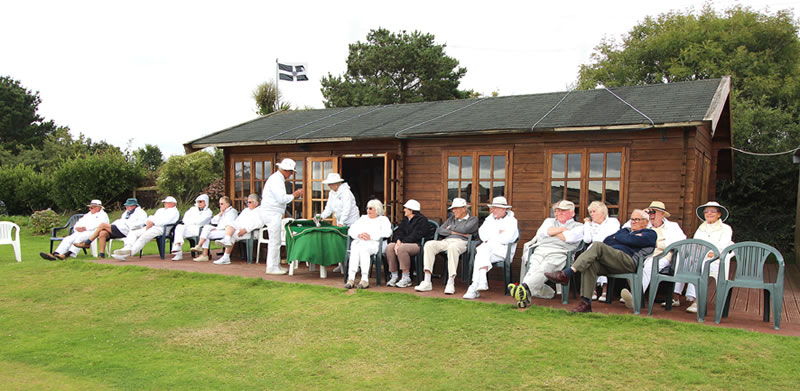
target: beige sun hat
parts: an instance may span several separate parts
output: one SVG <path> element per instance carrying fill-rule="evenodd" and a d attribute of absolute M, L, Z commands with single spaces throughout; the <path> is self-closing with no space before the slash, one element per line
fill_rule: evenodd
<path fill-rule="evenodd" d="M 710 201 L 706 203 L 697 207 L 696 212 L 697 215 L 701 220 L 706 221 L 703 212 L 706 207 L 716 207 L 721 212 L 721 216 L 720 220 L 724 222 L 729 216 L 729 212 L 726 208 L 715 201 Z"/>
<path fill-rule="evenodd" d="M 454 198 L 451 205 L 448 209 L 451 209 L 459 207 L 467 207 L 468 205 L 465 199 L 461 198 Z"/>
<path fill-rule="evenodd" d="M 90 207 L 95 206 L 99 206 L 102 208 L 104 208 L 101 201 L 96 199 L 92 199 L 89 205 L 86 206 Z"/>
<path fill-rule="evenodd" d="M 508 204 L 506 198 L 502 196 L 498 196 L 493 198 L 492 203 L 487 205 L 488 207 L 493 208 L 501 208 L 508 209 L 512 208 L 512 206 Z"/>
<path fill-rule="evenodd" d="M 574 211 L 575 206 L 573 202 L 568 200 L 562 200 L 555 205 L 555 209 L 568 210 Z"/>
<path fill-rule="evenodd" d="M 670 213 L 666 210 L 665 205 L 663 202 L 659 201 L 652 201 L 650 205 L 645 209 L 648 210 L 655 210 L 660 211 L 664 213 L 664 217 L 671 217 Z"/>

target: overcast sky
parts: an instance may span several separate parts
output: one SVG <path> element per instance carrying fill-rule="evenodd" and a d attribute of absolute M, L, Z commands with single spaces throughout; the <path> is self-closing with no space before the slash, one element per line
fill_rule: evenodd
<path fill-rule="evenodd" d="M 41 92 L 40 115 L 78 133 L 125 148 L 138 148 L 147 143 L 158 145 L 165 155 L 183 154 L 183 143 L 257 117 L 251 93 L 258 83 L 275 78 L 275 61 L 308 63 L 309 82 L 280 82 L 281 92 L 293 106 L 323 108 L 319 79 L 327 74 L 340 75 L 345 71 L 349 43 L 364 41 L 369 29 L 416 30 L 434 35 L 437 43 L 447 44 L 446 52 L 468 70 L 459 87 L 487 94 L 514 95 L 566 90 L 576 80 L 580 65 L 590 61 L 591 52 L 604 36 L 618 39 L 646 17 L 674 10 L 699 9 L 704 2 L 687 0 L 579 1 L 409 1 L 397 2 L 363 1 L 139 1 L 135 2 L 99 1 L 4 1 L 1 27 L 0 74 L 20 81 L 28 89 Z M 796 18 L 800 0 L 730 0 L 713 2 L 717 10 L 741 3 L 757 10 L 794 9 Z"/>

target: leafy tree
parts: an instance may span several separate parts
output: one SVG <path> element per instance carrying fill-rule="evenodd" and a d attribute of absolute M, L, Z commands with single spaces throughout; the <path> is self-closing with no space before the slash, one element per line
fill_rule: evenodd
<path fill-rule="evenodd" d="M 74 140 L 67 127 L 59 127 L 53 132 L 45 136 L 40 147 L 19 145 L 15 151 L 0 147 L 0 166 L 12 166 L 21 164 L 32 167 L 37 171 L 53 170 L 62 162 L 71 158 L 77 158 L 93 154 L 103 154 L 108 153 L 121 154 L 120 149 L 103 141 L 95 142 L 81 134 Z"/>
<path fill-rule="evenodd" d="M 161 168 L 157 182 L 159 192 L 165 195 L 172 195 L 183 205 L 191 201 L 216 179 L 220 177 L 222 173 L 214 171 L 214 158 L 211 153 L 204 151 L 199 151 L 188 155 L 174 155 L 167 159 Z"/>
<path fill-rule="evenodd" d="M 654 18 L 649 17 L 630 31 L 618 45 L 614 40 L 605 39 L 596 47 L 590 64 L 581 66 L 578 88 L 589 89 L 599 85 L 612 86 L 648 84 L 704 79 L 732 75 L 733 93 L 731 104 L 734 146 L 747 151 L 763 153 L 785 151 L 800 146 L 800 113 L 796 110 L 800 103 L 800 42 L 797 23 L 790 10 L 778 11 L 773 14 L 761 13 L 746 7 L 736 6 L 719 13 L 706 4 L 700 12 L 670 12 Z M 734 241 L 755 240 L 770 243 L 785 252 L 791 251 L 795 214 L 786 212 L 796 210 L 797 170 L 789 156 L 775 157 L 761 157 L 738 153 L 735 157 L 735 181 L 719 181 L 717 191 L 719 201 L 729 206 L 732 213 L 728 222 L 734 227 Z"/>
<path fill-rule="evenodd" d="M 46 121 L 36 113 L 41 102 L 38 92 L 32 92 L 23 87 L 20 82 L 7 76 L 1 76 L 0 81 L 0 145 L 13 152 L 19 146 L 30 146 L 41 147 L 44 137 L 53 132 L 57 128 L 53 121 Z"/>
<path fill-rule="evenodd" d="M 322 89 L 326 107 L 338 107 L 417 102 L 465 98 L 467 93 L 457 90 L 460 80 L 467 72 L 466 68 L 458 67 L 459 63 L 456 59 L 445 55 L 445 44 L 435 44 L 433 34 L 425 34 L 415 31 L 409 34 L 405 31 L 396 34 L 382 28 L 368 32 L 366 43 L 360 41 L 349 45 L 349 55 L 347 59 L 347 72 L 340 76 L 329 75 L 321 79 Z"/>
<path fill-rule="evenodd" d="M 158 170 L 163 163 L 163 155 L 158 146 L 146 144 L 144 148 L 140 148 L 134 151 L 133 155 L 137 165 L 147 171 L 154 172 Z"/>
<path fill-rule="evenodd" d="M 267 115 L 273 112 L 280 111 L 289 110 L 291 106 L 289 102 L 282 101 L 282 95 L 278 89 L 274 81 L 270 80 L 259 84 L 252 92 L 252 97 L 256 103 L 257 113 L 262 116 Z"/>
<path fill-rule="evenodd" d="M 49 178 L 46 174 L 37 173 L 33 168 L 24 165 L 8 166 L 0 167 L 0 181 L 3 185 L 0 188 L 0 201 L 3 201 L 7 208 L 7 212 L 13 215 L 22 215 L 29 214 L 32 210 L 43 209 L 52 206 L 52 201 L 50 198 L 50 192 L 51 188 Z"/>

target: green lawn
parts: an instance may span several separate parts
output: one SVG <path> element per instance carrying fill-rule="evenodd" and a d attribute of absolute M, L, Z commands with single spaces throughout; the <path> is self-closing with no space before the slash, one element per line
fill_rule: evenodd
<path fill-rule="evenodd" d="M 94 264 L 82 261 L 50 262 L 39 259 L 37 253 L 48 244 L 46 238 L 23 235 L 23 263 L 14 262 L 11 246 L 0 246 L 0 383 L 2 390 L 205 389 L 528 389 L 533 387 L 577 389 L 631 388 L 636 389 L 797 389 L 800 339 L 626 315 L 571 314 L 538 306 L 522 312 L 509 305 L 426 298 L 411 294 L 356 291 L 245 278 Z"/>

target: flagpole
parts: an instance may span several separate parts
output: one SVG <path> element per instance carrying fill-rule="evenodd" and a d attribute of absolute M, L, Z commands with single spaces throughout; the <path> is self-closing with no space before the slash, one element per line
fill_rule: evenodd
<path fill-rule="evenodd" d="M 275 84 L 276 104 L 275 111 L 277 112 L 278 111 L 280 107 L 279 96 L 279 81 L 278 58 L 276 58 L 275 63 Z"/>

